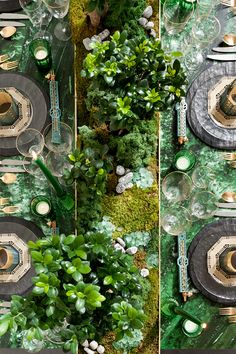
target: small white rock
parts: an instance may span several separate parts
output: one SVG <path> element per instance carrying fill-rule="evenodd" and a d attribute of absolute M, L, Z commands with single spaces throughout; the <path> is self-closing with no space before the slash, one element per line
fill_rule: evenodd
<path fill-rule="evenodd" d="M 138 22 L 141 26 L 145 27 L 145 26 L 148 22 L 148 20 L 146 18 L 142 17 L 140 18 L 139 18 Z"/>
<path fill-rule="evenodd" d="M 151 29 L 150 34 L 152 36 L 155 38 L 156 38 L 157 34 L 155 30 L 153 29 Z"/>
<path fill-rule="evenodd" d="M 91 42 L 90 38 L 86 38 L 84 39 L 83 40 L 83 44 L 87 51 L 88 50 L 89 51 L 93 49 L 90 47 Z"/>
<path fill-rule="evenodd" d="M 88 348 L 84 348 L 84 351 L 88 354 L 95 354 L 95 351 L 92 350 Z"/>
<path fill-rule="evenodd" d="M 96 350 L 98 346 L 98 343 L 94 340 L 92 341 L 91 341 L 89 345 L 92 350 Z"/>
<path fill-rule="evenodd" d="M 85 340 L 82 344 L 83 347 L 89 347 L 89 343 L 88 340 Z"/>
<path fill-rule="evenodd" d="M 102 41 L 107 38 L 110 34 L 110 31 L 107 29 L 104 30 L 100 33 L 97 35 L 99 36 L 101 41 Z"/>
<path fill-rule="evenodd" d="M 96 41 L 102 42 L 101 41 L 101 37 L 100 39 L 99 35 L 95 35 L 91 37 L 91 41 L 95 42 Z"/>
<path fill-rule="evenodd" d="M 125 251 L 129 254 L 132 255 L 133 255 L 137 253 L 138 249 L 136 246 L 133 246 L 129 248 Z"/>
<path fill-rule="evenodd" d="M 105 350 L 104 346 L 100 345 L 99 345 L 97 349 L 97 351 L 99 354 L 103 354 L 105 351 Z"/>
<path fill-rule="evenodd" d="M 145 268 L 141 269 L 140 273 L 142 277 L 147 277 L 149 274 L 149 270 Z"/>
<path fill-rule="evenodd" d="M 128 173 L 124 176 L 120 178 L 119 177 L 119 181 L 118 179 L 119 183 L 127 184 L 132 180 L 133 176 L 133 172 L 130 172 Z"/>
<path fill-rule="evenodd" d="M 127 183 L 129 184 L 125 185 L 126 190 L 127 189 L 131 189 L 133 187 L 133 183 Z"/>
<path fill-rule="evenodd" d="M 125 249 L 118 243 L 117 242 L 114 246 L 115 249 L 120 250 L 123 252 L 121 253 L 125 253 Z"/>
<path fill-rule="evenodd" d="M 150 18 L 152 16 L 153 12 L 152 6 L 147 6 L 149 7 L 146 7 L 144 11 L 142 16 L 146 18 Z"/>
<path fill-rule="evenodd" d="M 125 174 L 125 168 L 123 166 L 119 165 L 116 167 L 116 174 L 121 176 Z"/>
<path fill-rule="evenodd" d="M 150 21 L 151 22 L 148 22 L 145 26 L 146 29 L 153 29 L 154 27 L 154 22 Z"/>
<path fill-rule="evenodd" d="M 126 244 L 124 240 L 121 238 L 119 236 L 116 240 L 123 248 L 127 245 Z"/>
<path fill-rule="evenodd" d="M 125 190 L 126 189 L 124 184 L 122 183 L 118 183 L 118 185 L 116 187 L 116 192 L 119 194 L 123 193 Z"/>

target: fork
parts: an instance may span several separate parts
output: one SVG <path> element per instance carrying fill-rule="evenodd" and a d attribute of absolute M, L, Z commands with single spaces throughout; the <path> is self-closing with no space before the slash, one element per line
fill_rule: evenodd
<path fill-rule="evenodd" d="M 4 55 L 0 55 L 0 63 L 2 63 L 8 60 L 9 58 L 8 54 L 2 54 Z"/>
<path fill-rule="evenodd" d="M 231 160 L 230 165 L 232 168 L 236 168 L 236 161 L 232 161 Z"/>
<path fill-rule="evenodd" d="M 5 62 L 1 64 L 0 63 L 0 68 L 4 70 L 10 70 L 16 68 L 18 65 L 18 61 L 14 61 L 10 62 Z"/>
<path fill-rule="evenodd" d="M 236 160 L 236 153 L 225 153 L 222 155 L 224 160 L 232 161 Z"/>
<path fill-rule="evenodd" d="M 232 315 L 236 315 L 236 308 L 234 307 L 228 307 L 226 308 L 219 308 L 219 314 L 224 316 L 225 315 L 229 315 L 227 316 Z"/>
<path fill-rule="evenodd" d="M 19 207 L 17 206 L 7 206 L 5 207 L 0 209 L 0 212 L 2 212 L 6 214 L 9 214 L 17 212 L 19 209 Z"/>
<path fill-rule="evenodd" d="M 9 204 L 10 200 L 10 198 L 8 198 L 0 197 L 0 206 L 4 205 Z"/>

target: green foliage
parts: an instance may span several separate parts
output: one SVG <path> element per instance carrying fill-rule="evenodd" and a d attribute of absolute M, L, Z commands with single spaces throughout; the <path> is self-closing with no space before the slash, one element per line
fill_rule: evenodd
<path fill-rule="evenodd" d="M 125 129 L 130 130 L 141 120 L 148 120 L 153 117 L 153 113 L 157 110 L 163 110 L 180 99 L 184 94 L 183 85 L 186 84 L 186 78 L 179 61 L 174 55 L 166 55 L 161 48 L 161 43 L 153 38 L 148 39 L 143 36 L 127 39 L 127 31 L 121 33 L 117 31 L 111 37 L 111 41 L 106 41 L 102 43 L 96 42 L 93 45 L 93 52 L 88 54 L 84 62 L 84 69 L 81 73 L 82 76 L 92 79 L 91 85 L 88 90 L 88 96 L 86 101 L 89 111 L 94 107 L 98 108 L 95 115 L 99 122 L 106 122 L 109 126 L 111 130 Z"/>
<path fill-rule="evenodd" d="M 117 334 L 117 340 L 132 334 L 132 330 L 142 328 L 145 317 L 143 311 L 139 284 L 142 280 L 137 269 L 134 265 L 132 256 L 123 254 L 112 246 L 111 237 L 104 233 L 92 232 L 85 235 L 53 236 L 28 243 L 35 268 L 36 274 L 32 279 L 34 285 L 32 293 L 28 297 L 12 296 L 11 307 L 11 313 L 0 317 L 0 336 L 4 335 L 10 329 L 27 331 L 27 340 L 42 340 L 46 331 L 57 327 L 66 320 L 68 325 L 59 332 L 65 350 L 71 350 L 72 354 L 76 354 L 80 343 L 87 339 L 97 338 L 110 330 L 114 330 Z"/>

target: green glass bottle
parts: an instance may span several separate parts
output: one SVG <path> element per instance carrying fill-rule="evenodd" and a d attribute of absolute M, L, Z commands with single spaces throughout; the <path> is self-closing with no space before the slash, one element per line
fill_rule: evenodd
<path fill-rule="evenodd" d="M 197 0 L 180 0 L 179 3 L 178 14 L 176 14 L 180 21 L 183 22 L 190 17 L 193 12 L 196 8 L 197 4 Z"/>

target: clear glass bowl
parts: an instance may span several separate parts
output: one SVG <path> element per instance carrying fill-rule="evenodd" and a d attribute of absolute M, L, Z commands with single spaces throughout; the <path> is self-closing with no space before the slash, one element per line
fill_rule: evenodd
<path fill-rule="evenodd" d="M 185 173 L 179 171 L 175 171 L 170 173 L 163 179 L 162 184 L 162 191 L 168 201 L 173 202 L 180 202 L 187 199 L 189 196 L 192 190 L 192 181 L 190 177 Z"/>
<path fill-rule="evenodd" d="M 161 216 L 161 225 L 165 231 L 169 234 L 177 236 L 178 235 L 184 232 L 188 231 L 191 226 L 191 216 L 187 209 L 183 207 L 179 206 L 175 206 L 165 210 Z"/>

